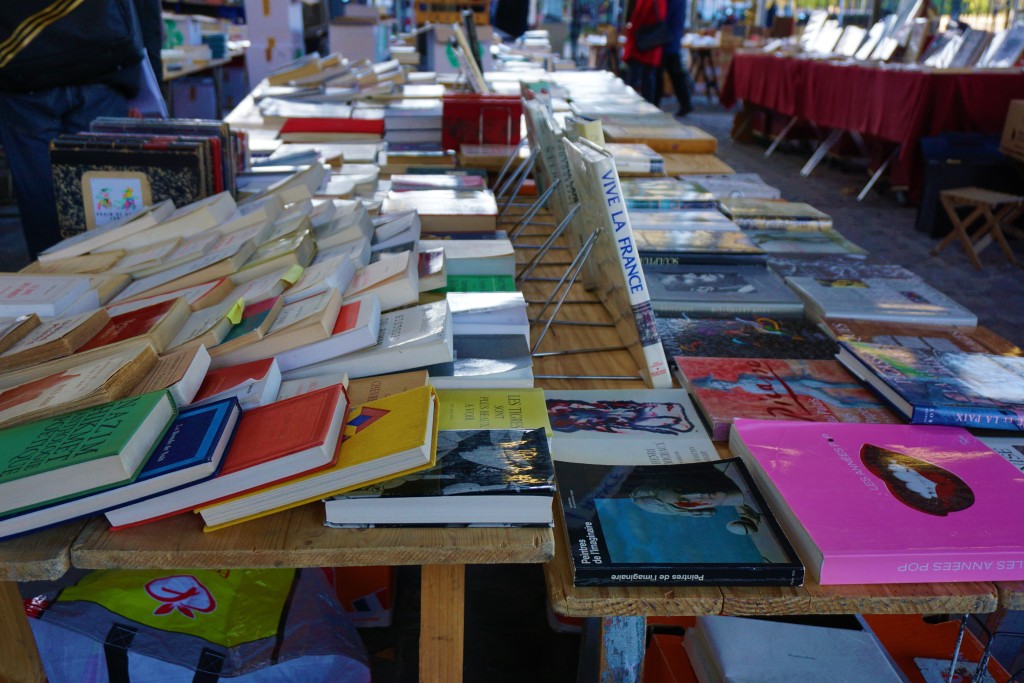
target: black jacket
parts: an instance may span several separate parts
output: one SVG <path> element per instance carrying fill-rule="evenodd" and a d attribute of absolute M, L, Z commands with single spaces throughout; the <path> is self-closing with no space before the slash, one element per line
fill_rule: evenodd
<path fill-rule="evenodd" d="M 140 80 L 139 64 L 144 54 L 140 28 L 132 0 L 6 0 L 0 8 L 0 90 L 11 92 L 28 92 L 61 86 L 103 82 L 117 87 L 130 97 L 137 92 Z"/>

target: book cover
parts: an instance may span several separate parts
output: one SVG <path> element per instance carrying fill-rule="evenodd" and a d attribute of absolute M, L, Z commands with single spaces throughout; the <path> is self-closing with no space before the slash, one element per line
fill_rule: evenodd
<path fill-rule="evenodd" d="M 767 229 L 763 230 L 746 231 L 752 242 L 767 253 L 800 253 L 866 255 L 866 250 L 848 240 L 838 232 L 832 229 L 808 231 Z"/>
<path fill-rule="evenodd" d="M 434 364 L 426 367 L 432 384 L 437 388 L 488 387 L 498 388 L 533 387 L 532 359 L 528 342 L 522 334 L 456 334 L 453 338 L 453 358 L 451 362 Z"/>
<path fill-rule="evenodd" d="M 253 407 L 274 401 L 281 382 L 281 372 L 274 357 L 209 370 L 206 374 L 192 402 L 193 405 L 201 405 L 233 396 L 239 399 L 244 408 Z"/>
<path fill-rule="evenodd" d="M 4 274 L 0 277 L 0 317 L 14 317 L 33 313 L 45 318 L 57 317 L 90 289 L 89 278 L 85 276 L 61 275 L 36 275 Z"/>
<path fill-rule="evenodd" d="M 343 386 L 335 384 L 322 389 L 253 409 L 242 414 L 218 476 L 159 496 L 111 510 L 105 514 L 114 528 L 158 519 L 206 505 L 227 497 L 254 490 L 328 466 L 335 462 L 348 402 Z"/>
<path fill-rule="evenodd" d="M 167 392 L 154 392 L 82 409 L 34 422 L 0 430 L 0 441 L 3 445 L 0 468 L 0 513 L 9 513 L 72 496 L 81 495 L 134 480 L 151 451 L 178 413 Z"/>
<path fill-rule="evenodd" d="M 286 375 L 285 379 L 297 379 L 316 375 L 323 372 L 344 371 L 354 378 L 407 370 L 453 360 L 452 316 L 446 301 L 443 300 L 389 312 L 380 316 L 379 327 L 376 344 L 358 351 L 290 370 Z"/>
<path fill-rule="evenodd" d="M 420 216 L 421 227 L 424 232 L 438 231 L 447 232 L 492 232 L 496 229 L 497 205 L 494 195 L 490 190 L 424 190 L 415 192 L 390 192 L 385 199 L 380 211 L 382 215 L 415 209 Z M 389 156 L 394 156 L 393 152 L 389 150 Z"/>
<path fill-rule="evenodd" d="M 208 530 L 269 514 L 334 495 L 356 487 L 425 469 L 435 463 L 437 444 L 437 397 L 432 387 L 424 386 L 351 408 L 345 421 L 344 432 L 337 459 L 332 466 L 314 473 L 204 507 L 200 510 Z"/>
<path fill-rule="evenodd" d="M 670 315 L 686 314 L 798 316 L 803 313 L 803 303 L 783 282 L 761 265 L 740 265 L 688 264 L 684 267 L 651 265 L 646 268 L 652 304 L 658 314 Z"/>
<path fill-rule="evenodd" d="M 77 350 L 81 352 L 138 338 L 144 338 L 150 341 L 159 353 L 167 348 L 175 335 L 188 318 L 191 312 L 187 302 L 180 298 L 175 298 L 132 311 L 112 316 L 104 327 Z"/>
<path fill-rule="evenodd" d="M 949 352 L 857 342 L 842 341 L 837 357 L 841 363 L 880 395 L 903 417 L 914 424 L 931 424 L 1019 431 L 1024 431 L 1024 358 L 980 353 Z"/>
<path fill-rule="evenodd" d="M 0 391 L 0 426 L 12 426 L 123 398 L 157 362 L 157 355 L 150 345 L 127 347 L 123 350 L 94 357 L 76 364 L 69 363 L 51 372 Z"/>
<path fill-rule="evenodd" d="M 33 313 L 3 320 L 0 324 L 0 354 L 6 353 L 9 349 L 24 338 L 41 324 L 41 320 L 38 315 Z"/>
<path fill-rule="evenodd" d="M 440 411 L 438 421 L 440 430 L 473 430 L 528 429 L 544 428 L 546 434 L 553 435 L 545 401 L 544 391 L 536 388 L 519 389 L 444 389 L 439 391 Z"/>
<path fill-rule="evenodd" d="M 711 209 L 717 210 L 717 201 L 714 196 L 699 184 L 674 178 L 626 178 L 620 180 L 627 207 L 632 210 Z M 616 156 L 616 166 L 619 167 L 619 160 Z"/>
<path fill-rule="evenodd" d="M 650 265 L 680 265 L 684 267 L 693 263 L 712 264 L 765 263 L 765 252 L 747 232 L 697 229 L 659 230 L 635 230 L 634 238 L 641 262 L 646 267 Z"/>
<path fill-rule="evenodd" d="M 546 403 L 553 433 L 552 442 L 554 455 L 558 460 L 609 465 L 664 465 L 718 459 L 718 454 L 691 401 L 685 391 L 676 389 L 652 390 L 547 390 Z"/>
<path fill-rule="evenodd" d="M 617 171 L 621 174 L 626 175 L 631 173 L 652 174 L 664 174 L 664 158 L 644 143 L 609 143 L 603 146 L 613 157 Z"/>
<path fill-rule="evenodd" d="M 210 366 L 210 357 L 205 347 L 200 345 L 195 347 L 162 355 L 152 369 L 132 391 L 137 394 L 166 389 L 171 395 L 177 406 L 186 406 L 192 402 Z"/>
<path fill-rule="evenodd" d="M 896 423 L 901 421 L 855 377 L 834 360 L 750 359 L 675 357 L 681 382 L 691 393 L 711 427 L 715 441 L 727 440 L 731 423 L 736 418 L 754 418 L 799 421 L 876 423 Z"/>
<path fill-rule="evenodd" d="M 43 362 L 73 353 L 102 329 L 110 321 L 110 317 L 104 309 L 96 309 L 85 313 L 47 320 L 30 331 L 0 355 L 0 370 L 7 371 L 35 363 Z"/>
<path fill-rule="evenodd" d="M 1005 513 L 1018 503 L 1024 490 L 1024 476 L 1011 464 L 961 428 L 912 425 L 801 424 L 738 419 L 729 446 L 743 457 L 810 571 L 821 585 L 977 581 L 1014 581 L 1024 578 L 1024 529 Z"/>
<path fill-rule="evenodd" d="M 993 354 L 1019 356 L 1024 355 L 1020 347 L 1005 339 L 988 328 L 981 326 L 970 328 L 943 328 L 938 326 L 837 319 L 830 319 L 824 323 L 832 335 L 843 341 L 857 341 L 890 346 L 898 346 L 926 350 Z"/>
<path fill-rule="evenodd" d="M 175 209 L 172 200 L 165 200 L 140 210 L 122 219 L 94 229 L 78 233 L 69 237 L 39 253 L 38 258 L 41 264 L 101 250 L 105 246 L 115 243 L 123 238 L 150 228 L 169 216 Z"/>
<path fill-rule="evenodd" d="M 377 342 L 381 320 L 379 300 L 373 292 L 342 304 L 327 338 L 281 350 L 276 356 L 282 372 L 345 355 L 371 346 Z"/>
<path fill-rule="evenodd" d="M 215 475 L 219 470 L 223 455 L 234 432 L 240 412 L 237 401 L 229 399 L 206 406 L 182 410 L 170 425 L 150 454 L 133 482 L 88 495 L 29 511 L 0 518 L 0 537 L 7 537 L 39 529 L 159 494 Z"/>
<path fill-rule="evenodd" d="M 680 180 L 697 184 L 718 199 L 733 197 L 742 197 L 768 199 L 781 199 L 781 193 L 779 189 L 768 185 L 757 173 L 735 173 L 731 174 L 709 174 L 680 176 Z"/>
<path fill-rule="evenodd" d="M 736 232 L 740 231 L 739 227 L 716 209 L 681 209 L 668 211 L 658 210 L 643 210 L 631 211 L 630 215 L 632 226 L 635 232 L 647 230 L 686 230 L 693 229 L 729 231 Z"/>
<path fill-rule="evenodd" d="M 660 336 L 668 357 L 674 360 L 675 356 L 743 358 L 792 358 L 820 360 L 832 360 L 839 347 L 826 331 L 804 318 L 762 317 L 708 318 L 690 317 L 670 318 L 658 316 L 657 321 Z"/>
<path fill-rule="evenodd" d="M 919 278 L 907 279 L 873 278 L 830 278 L 799 276 L 789 276 L 786 281 L 806 302 L 808 313 L 819 319 L 838 318 L 899 322 L 912 322 L 928 324 L 971 327 L 977 325 L 977 317 L 967 309 Z"/>
<path fill-rule="evenodd" d="M 438 435 L 436 464 L 418 472 L 349 491 L 325 501 L 326 523 L 355 524 L 431 523 L 436 524 L 463 523 L 481 525 L 532 524 L 549 525 L 553 522 L 551 503 L 554 493 L 554 473 L 544 429 L 525 430 L 475 430 L 441 431 Z"/>
<path fill-rule="evenodd" d="M 573 584 L 579 586 L 627 586 L 768 585 L 795 586 L 803 584 L 804 570 L 739 458 L 671 465 L 615 466 L 555 461 L 554 466 L 573 569 Z"/>
<path fill-rule="evenodd" d="M 870 257 L 846 254 L 806 254 L 792 253 L 788 254 L 770 253 L 768 257 L 769 268 L 780 277 L 800 276 L 841 280 L 846 279 L 851 280 L 869 278 L 915 279 L 919 277 L 905 267 L 895 264 L 882 263 Z"/>
<path fill-rule="evenodd" d="M 832 218 L 807 203 L 740 197 L 721 198 L 720 204 L 724 213 L 743 229 L 819 230 L 832 227 Z"/>
<path fill-rule="evenodd" d="M 598 295 L 616 322 L 616 327 L 644 375 L 649 387 L 664 388 L 671 385 L 671 376 L 654 320 L 653 297 L 635 247 L 633 234 L 614 163 L 608 152 L 584 139 L 577 144 L 563 139 L 562 143 L 579 193 L 585 221 L 573 221 L 572 225 L 581 227 L 572 239 L 579 249 L 589 238 L 582 226 L 583 222 L 598 229 L 586 271 L 589 287 L 598 287 Z"/>
<path fill-rule="evenodd" d="M 877 637 L 866 627 L 859 629 L 761 619 L 724 616 L 697 616 L 695 628 L 686 632 L 684 645 L 695 670 L 720 672 L 721 678 L 707 679 L 728 681 L 732 683 L 753 683 L 764 680 L 768 671 L 779 680 L 829 680 L 841 672 L 844 683 L 899 683 L 904 680 Z"/>

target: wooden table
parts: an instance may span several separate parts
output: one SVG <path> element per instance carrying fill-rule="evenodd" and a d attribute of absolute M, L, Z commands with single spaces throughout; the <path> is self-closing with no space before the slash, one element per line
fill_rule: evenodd
<path fill-rule="evenodd" d="M 204 533 L 198 516 L 184 515 L 111 533 L 104 518 L 71 525 L 0 543 L 0 578 L 4 579 L 0 615 L 14 637 L 0 638 L 0 681 L 45 681 L 19 597 L 15 581 L 58 578 L 72 566 L 85 569 L 141 569 L 370 566 L 374 565 L 422 565 L 419 680 L 445 682 L 462 680 L 465 564 L 538 563 L 553 559 L 553 533 L 549 528 L 335 529 L 323 527 L 323 503 L 314 503 L 211 533 Z"/>
<path fill-rule="evenodd" d="M 844 613 L 891 614 L 988 613 L 1002 606 L 1012 610 L 1024 607 L 1024 582 L 1011 584 L 969 583 L 821 586 L 809 580 L 803 587 L 736 587 L 580 588 L 572 586 L 571 561 L 564 534 L 556 515 L 555 558 L 544 569 L 549 601 L 557 615 L 587 618 L 585 629 L 596 629 L 597 652 L 589 653 L 601 660 L 590 669 L 581 670 L 581 681 L 598 671 L 602 680 L 637 681 L 642 666 L 644 622 L 646 616 L 840 614 Z M 616 352 L 535 358 L 537 385 L 548 389 L 587 388 L 625 389 L 645 386 L 638 380 L 610 380 L 544 379 L 545 374 L 609 375 L 636 376 L 637 369 L 628 353 Z M 613 327 L 582 327 L 565 324 L 553 326 L 555 338 L 540 348 L 580 348 L 613 346 L 620 342 Z M 607 324 L 611 317 L 580 285 L 575 285 L 569 300 L 583 302 L 563 305 L 561 319 Z M 554 283 L 536 279 L 521 286 L 530 301 L 543 299 Z M 565 267 L 544 265 L 537 270 L 538 277 L 553 277 Z M 545 263 L 567 260 L 567 251 L 552 251 Z M 719 444 L 719 453 L 729 458 L 726 444 Z"/>

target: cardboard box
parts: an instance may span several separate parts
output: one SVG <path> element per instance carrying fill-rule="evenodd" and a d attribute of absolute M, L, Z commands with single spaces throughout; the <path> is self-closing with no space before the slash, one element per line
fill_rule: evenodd
<path fill-rule="evenodd" d="M 999 150 L 1009 157 L 1024 161 L 1024 100 L 1012 100 L 1009 105 L 999 146 Z"/>
<path fill-rule="evenodd" d="M 368 567 L 339 567 L 325 570 L 334 588 L 340 603 L 355 626 L 359 628 L 390 626 L 392 621 L 396 573 L 394 567 L 386 566 L 372 566 Z"/>

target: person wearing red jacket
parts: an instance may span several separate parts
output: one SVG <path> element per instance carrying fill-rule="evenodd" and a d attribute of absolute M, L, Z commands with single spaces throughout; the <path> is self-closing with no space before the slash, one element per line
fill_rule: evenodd
<path fill-rule="evenodd" d="M 645 100 L 653 102 L 656 96 L 656 77 L 662 61 L 663 45 L 641 49 L 638 43 L 638 35 L 659 24 L 664 24 L 667 16 L 667 0 L 636 0 L 625 28 L 625 45 L 622 59 L 627 63 L 629 72 L 627 83 L 640 93 Z"/>

